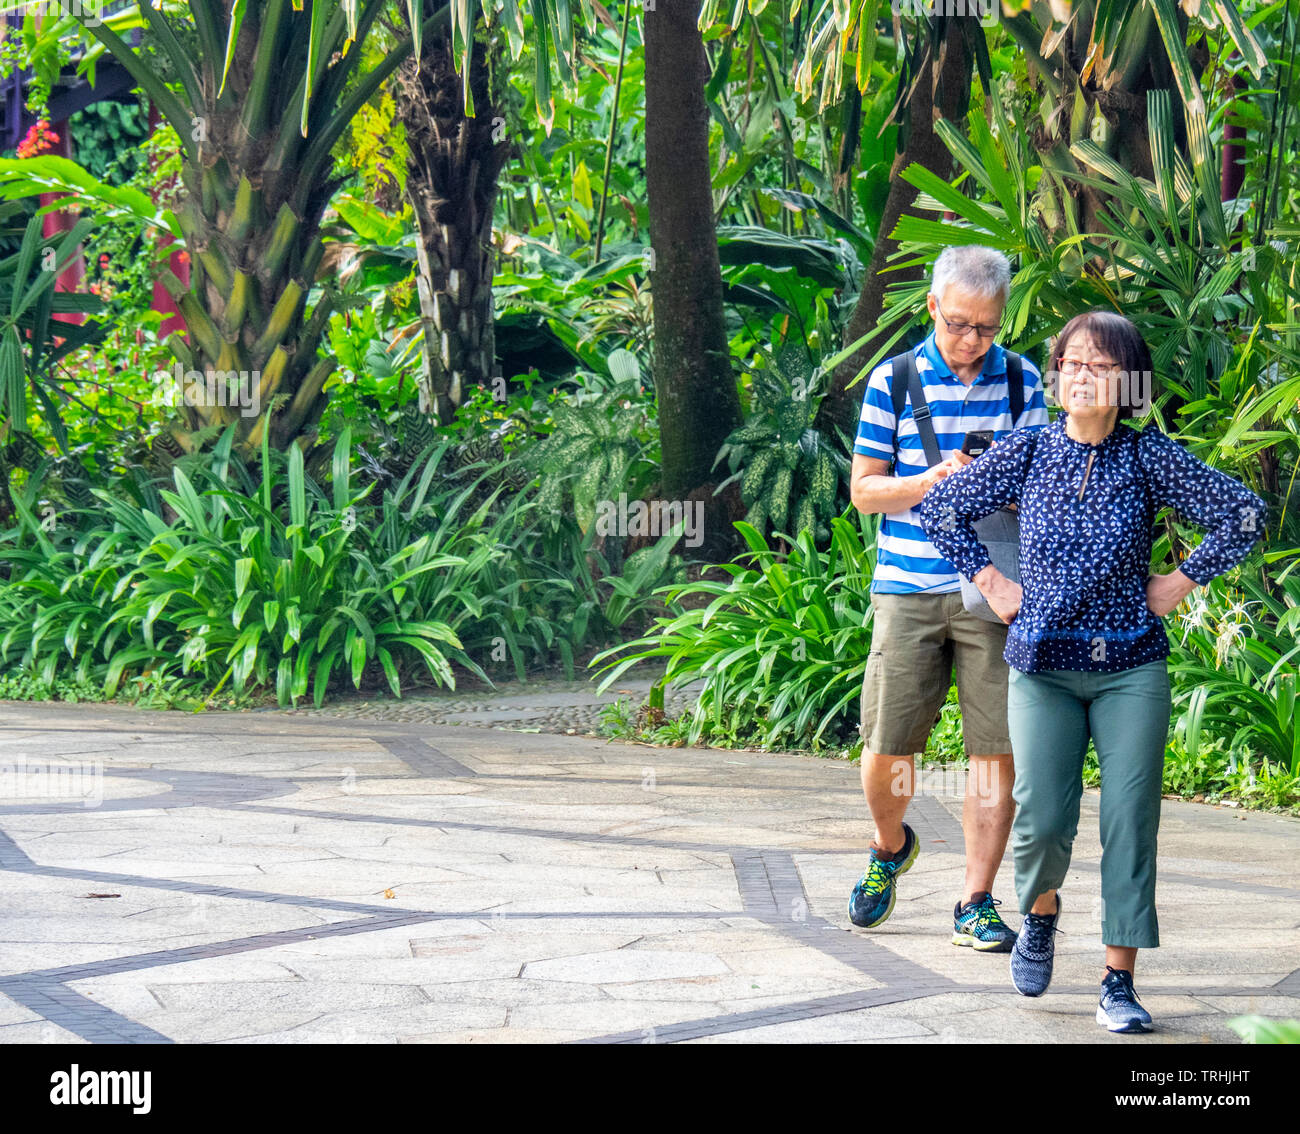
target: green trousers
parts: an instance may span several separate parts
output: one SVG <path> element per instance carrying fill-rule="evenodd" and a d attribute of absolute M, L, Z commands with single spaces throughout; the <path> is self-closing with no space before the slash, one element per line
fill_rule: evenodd
<path fill-rule="evenodd" d="M 1096 747 L 1102 782 L 1100 807 L 1102 940 L 1109 945 L 1148 948 L 1159 945 L 1155 897 L 1157 839 L 1162 789 L 1162 774 L 1171 705 L 1166 661 L 1162 660 L 1123 671 L 1108 673 L 1055 670 L 1029 674 L 1011 668 L 1008 687 L 1008 719 L 1015 769 L 1013 794 L 1018 807 L 1012 831 L 1016 889 L 1022 913 L 1027 913 L 1038 896 L 1063 885 L 1078 825 L 1083 763 L 1090 737 Z"/>

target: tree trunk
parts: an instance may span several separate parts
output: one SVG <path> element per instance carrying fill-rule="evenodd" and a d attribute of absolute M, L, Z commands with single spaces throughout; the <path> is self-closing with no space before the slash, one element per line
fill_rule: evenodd
<path fill-rule="evenodd" d="M 907 105 L 908 131 L 905 149 L 896 156 L 890 171 L 890 188 L 876 236 L 872 258 L 865 271 L 858 300 L 845 333 L 845 345 L 856 340 L 876 326 L 884 312 L 886 286 L 896 281 L 919 280 L 924 272 L 920 267 L 880 275 L 899 245 L 889 237 L 902 214 L 911 207 L 918 190 L 900 178 L 901 171 L 915 162 L 946 180 L 951 176 L 952 156 L 932 127 L 937 118 L 957 119 L 968 94 L 972 75 L 963 46 L 961 20 L 949 17 L 947 23 L 947 33 L 936 58 L 932 53 L 927 59 Z M 817 426 L 824 430 L 835 424 L 854 437 L 862 401 L 864 385 L 848 386 L 880 346 L 883 339 L 872 336 L 836 369 L 831 387 L 819 411 Z"/>
<path fill-rule="evenodd" d="M 720 267 L 714 221 L 708 143 L 709 117 L 703 93 L 708 71 L 702 37 L 696 25 L 696 5 L 672 0 L 645 14 L 646 170 L 652 250 L 654 365 L 662 455 L 662 493 L 667 500 L 704 499 L 705 545 L 713 554 L 730 545 L 734 535 L 725 499 L 699 490 L 718 481 L 712 466 L 720 446 L 741 420 L 739 398 L 731 368 L 725 328 Z"/>
<path fill-rule="evenodd" d="M 437 34 L 424 40 L 421 60 L 406 60 L 393 83 L 398 115 L 405 127 L 409 151 L 406 188 L 418 224 L 418 289 L 423 331 L 423 365 L 420 381 L 420 409 L 444 424 L 451 420 L 467 386 L 490 383 L 494 368 L 492 217 L 500 173 L 509 151 L 497 105 L 497 92 L 490 88 L 484 43 L 476 41 L 469 73 L 476 116 L 465 116 L 462 88 L 448 34 Z"/>

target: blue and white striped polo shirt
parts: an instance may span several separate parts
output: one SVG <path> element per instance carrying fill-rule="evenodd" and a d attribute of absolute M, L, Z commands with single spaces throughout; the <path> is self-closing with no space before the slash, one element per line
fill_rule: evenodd
<path fill-rule="evenodd" d="M 1011 420 L 1004 350 L 995 343 L 988 350 L 980 376 L 968 386 L 955 376 L 939 352 L 932 333 L 913 351 L 942 459 L 961 449 L 967 431 L 991 429 L 998 440 L 1016 428 L 1046 426 L 1049 421 L 1040 372 L 1027 358 L 1023 360 L 1024 410 L 1017 422 Z M 928 539 L 922 527 L 918 507 L 884 515 L 878 539 L 877 563 L 870 590 L 874 593 L 946 593 L 960 590 L 959 575 Z M 893 460 L 896 426 L 891 393 L 891 365 L 888 359 L 875 368 L 867 381 L 854 452 L 887 461 Z M 892 475 L 901 477 L 923 473 L 928 467 L 909 399 L 897 424 L 898 460 Z"/>

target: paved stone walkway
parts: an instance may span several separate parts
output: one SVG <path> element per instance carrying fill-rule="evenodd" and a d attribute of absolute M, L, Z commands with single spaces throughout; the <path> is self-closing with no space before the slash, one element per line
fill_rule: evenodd
<path fill-rule="evenodd" d="M 890 922 L 871 934 L 849 929 L 843 905 L 863 864 L 868 835 L 855 767 L 810 757 L 656 748 L 586 738 L 273 713 L 218 714 L 142 713 L 114 707 L 0 704 L 0 1042 L 690 1042 L 791 1041 L 1164 1043 L 1237 1040 L 1225 1022 L 1239 1013 L 1300 1017 L 1300 820 L 1164 802 L 1160 895 L 1164 948 L 1141 955 L 1137 986 L 1162 1029 L 1149 1037 L 1110 1037 L 1092 1021 L 1101 964 L 1096 794 L 1087 792 L 1051 992 L 1032 1002 L 1010 990 L 1006 959 L 950 946 L 951 909 L 961 883 L 962 847 L 954 782 L 930 784 L 909 813 L 923 844 Z M 79 781 L 38 768 L 58 765 L 103 772 Z M 1012 909 L 1008 862 L 998 889 Z"/>

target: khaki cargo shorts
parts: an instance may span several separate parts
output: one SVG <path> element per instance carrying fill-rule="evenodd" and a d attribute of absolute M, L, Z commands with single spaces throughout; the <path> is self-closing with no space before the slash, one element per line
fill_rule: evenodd
<path fill-rule="evenodd" d="M 960 592 L 936 594 L 872 594 L 875 621 L 861 698 L 861 732 L 867 751 L 888 755 L 909 755 L 924 751 L 930 733 L 940 715 L 955 673 L 966 754 L 980 756 L 1011 752 L 1007 721 L 1008 668 L 1003 658 L 1008 627 L 980 619 L 964 609 Z"/>

